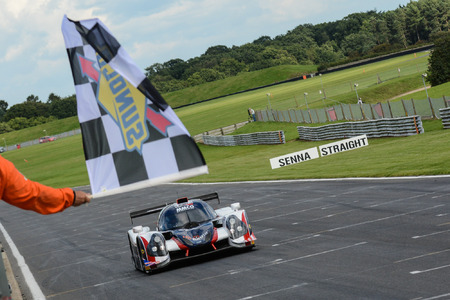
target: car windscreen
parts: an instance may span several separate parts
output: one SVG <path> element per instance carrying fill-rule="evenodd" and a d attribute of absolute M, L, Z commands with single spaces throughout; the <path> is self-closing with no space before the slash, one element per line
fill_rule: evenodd
<path fill-rule="evenodd" d="M 216 217 L 214 210 L 207 204 L 203 202 L 192 202 L 188 203 L 184 203 L 180 205 L 174 205 L 169 207 L 162 211 L 159 220 L 159 227 L 161 231 L 169 230 L 173 230 L 183 228 L 188 228 L 192 225 L 198 225 L 211 220 Z"/>

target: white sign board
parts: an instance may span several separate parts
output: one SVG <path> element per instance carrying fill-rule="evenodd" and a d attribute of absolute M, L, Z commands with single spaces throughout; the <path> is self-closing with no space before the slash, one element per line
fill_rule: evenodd
<path fill-rule="evenodd" d="M 273 158 L 270 159 L 270 162 L 272 169 L 278 168 L 286 166 L 293 164 L 295 164 L 309 160 L 314 159 L 319 157 L 318 151 L 316 147 L 313 148 L 312 148 L 296 152 Z"/>
<path fill-rule="evenodd" d="M 319 145 L 319 149 L 321 157 L 346 151 L 351 150 L 358 148 L 360 148 L 368 145 L 368 140 L 366 135 L 363 135 L 351 138 L 328 144 L 320 146 Z"/>

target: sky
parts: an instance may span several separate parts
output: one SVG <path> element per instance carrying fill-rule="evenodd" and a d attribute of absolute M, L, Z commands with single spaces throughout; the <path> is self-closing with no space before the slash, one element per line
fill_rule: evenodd
<path fill-rule="evenodd" d="M 302 24 L 317 24 L 339 20 L 352 13 L 364 12 L 372 10 L 383 11 L 393 10 L 410 2 L 410 0 L 224 0 L 15 0 L 0 0 L 0 100 L 5 100 L 10 106 L 24 102 L 29 95 L 38 96 L 40 101 L 46 102 L 50 93 L 65 97 L 75 94 L 71 72 L 61 31 L 61 25 L 64 14 L 73 20 L 99 18 L 112 32 L 124 48 L 142 70 L 155 63 L 163 63 L 171 59 L 179 58 L 185 60 L 202 55 L 210 46 L 223 45 L 229 47 L 242 45 L 253 41 L 262 36 L 274 37 L 284 34 Z"/>

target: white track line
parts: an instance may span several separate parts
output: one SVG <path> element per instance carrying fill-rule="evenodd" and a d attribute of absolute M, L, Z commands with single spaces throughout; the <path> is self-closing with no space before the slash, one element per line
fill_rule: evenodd
<path fill-rule="evenodd" d="M 13 254 L 17 261 L 19 267 L 30 290 L 33 299 L 38 300 L 42 300 L 46 299 L 43 293 L 35 279 L 28 266 L 25 262 L 24 257 L 20 253 L 16 246 L 7 232 L 3 226 L 0 221 L 0 229 Z"/>

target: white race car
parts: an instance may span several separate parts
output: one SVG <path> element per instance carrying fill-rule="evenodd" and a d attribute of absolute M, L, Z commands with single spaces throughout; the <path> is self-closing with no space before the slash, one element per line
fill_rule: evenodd
<path fill-rule="evenodd" d="M 166 266 L 172 261 L 232 247 L 239 248 L 250 248 L 255 246 L 255 238 L 248 220 L 245 210 L 241 209 L 239 203 L 234 203 L 227 207 L 214 210 L 206 201 L 215 200 L 220 202 L 217 192 L 188 199 L 187 197 L 178 199 L 176 203 L 130 212 L 131 223 L 134 219 L 152 214 L 159 213 L 156 231 L 147 226 L 137 225 L 128 231 L 128 238 L 133 262 L 136 269 L 149 273 L 153 270 Z"/>

